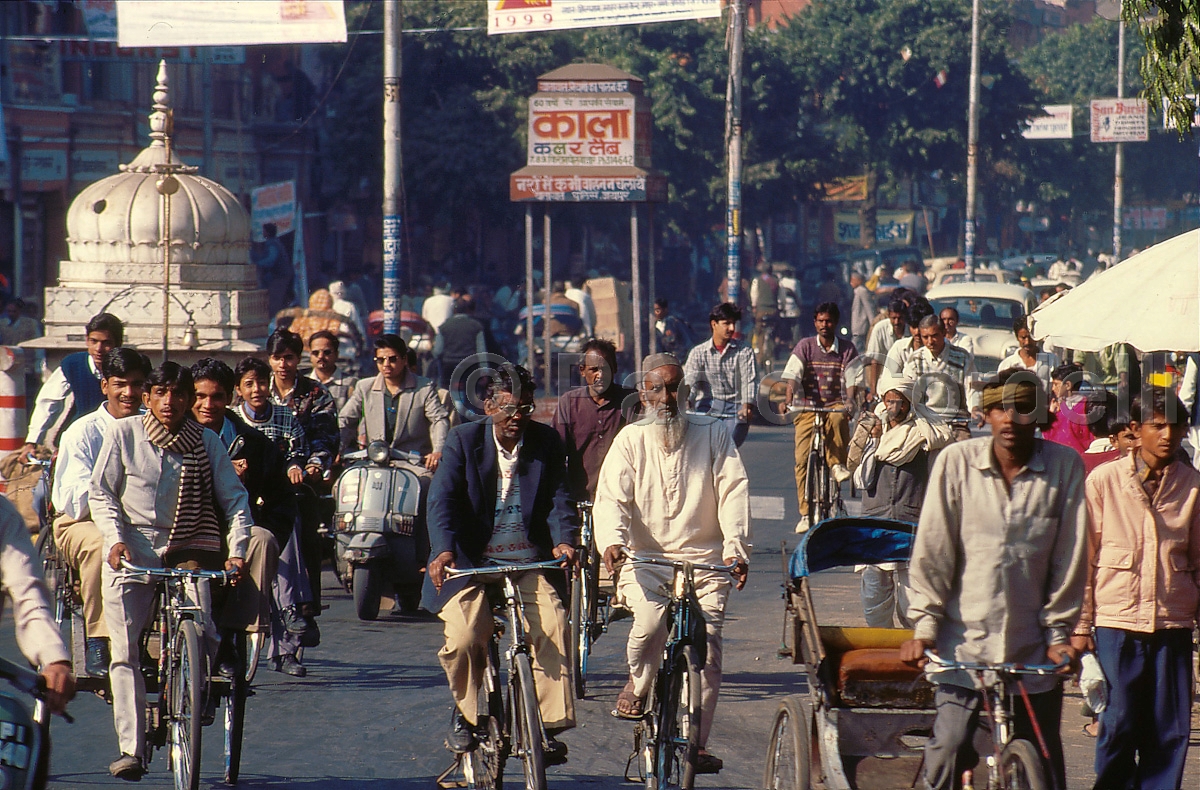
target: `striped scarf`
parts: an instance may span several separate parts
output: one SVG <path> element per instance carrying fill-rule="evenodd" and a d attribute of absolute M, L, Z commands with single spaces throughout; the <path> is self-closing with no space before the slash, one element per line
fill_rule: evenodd
<path fill-rule="evenodd" d="M 203 440 L 203 427 L 191 418 L 187 418 L 177 433 L 173 433 L 148 411 L 143 417 L 143 424 L 150 441 L 162 450 L 182 455 L 182 469 L 179 494 L 166 549 L 168 555 L 183 550 L 214 552 L 221 552 L 222 538 L 214 504 L 215 500 L 213 476 L 209 458 Z"/>

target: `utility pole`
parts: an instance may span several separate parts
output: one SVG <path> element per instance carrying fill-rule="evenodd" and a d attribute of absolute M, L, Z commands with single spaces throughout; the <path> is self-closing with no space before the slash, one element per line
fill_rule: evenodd
<path fill-rule="evenodd" d="M 978 166 L 978 138 L 979 134 L 978 109 L 980 80 L 979 65 L 979 32 L 980 0 L 973 0 L 972 7 L 971 48 L 969 92 L 967 166 L 966 187 L 967 191 L 964 227 L 964 257 L 968 281 L 975 281 L 976 213 L 977 172 Z"/>
<path fill-rule="evenodd" d="M 400 286 L 402 217 L 400 196 L 401 170 L 401 57 L 400 44 L 402 23 L 401 18 L 401 0 L 384 0 L 384 24 L 383 137 L 384 150 L 383 185 L 383 234 L 382 245 L 384 333 L 398 333 L 400 328 Z"/>
<path fill-rule="evenodd" d="M 741 192 L 742 170 L 742 77 L 743 45 L 745 22 L 745 0 L 729 0 L 730 16 L 728 32 L 729 64 L 726 105 L 727 183 L 726 237 L 727 265 L 727 301 L 738 305 L 741 275 L 741 219 L 742 197 Z"/>
<path fill-rule="evenodd" d="M 1114 202 L 1113 225 L 1113 244 L 1114 264 L 1121 261 L 1123 217 L 1123 176 L 1124 166 L 1123 143 L 1117 141 L 1115 155 Z M 1125 26 L 1123 20 L 1119 20 L 1117 79 L 1117 99 L 1124 99 L 1125 34 Z"/>

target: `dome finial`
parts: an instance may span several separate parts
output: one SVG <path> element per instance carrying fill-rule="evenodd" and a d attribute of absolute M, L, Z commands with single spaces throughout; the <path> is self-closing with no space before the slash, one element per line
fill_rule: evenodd
<path fill-rule="evenodd" d="M 149 115 L 150 135 L 153 147 L 161 147 L 165 145 L 164 141 L 166 137 L 172 133 L 172 113 L 169 102 L 169 84 L 165 59 L 160 61 L 157 76 L 157 83 L 152 94 L 153 104 L 153 112 Z"/>

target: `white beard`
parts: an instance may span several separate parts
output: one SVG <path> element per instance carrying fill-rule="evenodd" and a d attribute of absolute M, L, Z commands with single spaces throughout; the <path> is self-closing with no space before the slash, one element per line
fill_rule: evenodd
<path fill-rule="evenodd" d="M 685 440 L 689 422 L 684 414 L 677 414 L 670 417 L 659 417 L 653 424 L 653 431 L 662 449 L 668 453 L 674 453 L 681 448 Z"/>

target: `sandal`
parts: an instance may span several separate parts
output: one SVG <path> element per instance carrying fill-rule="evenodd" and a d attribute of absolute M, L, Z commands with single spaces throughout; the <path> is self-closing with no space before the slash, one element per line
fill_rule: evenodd
<path fill-rule="evenodd" d="M 635 696 L 633 682 L 629 681 L 618 695 L 615 708 L 612 713 L 615 717 L 630 720 L 639 720 L 643 718 L 644 714 L 645 699 Z"/>
<path fill-rule="evenodd" d="M 1099 729 L 1099 723 L 1098 720 L 1083 726 L 1082 729 L 1083 734 L 1089 737 L 1094 738 L 1098 737 Z"/>

